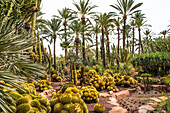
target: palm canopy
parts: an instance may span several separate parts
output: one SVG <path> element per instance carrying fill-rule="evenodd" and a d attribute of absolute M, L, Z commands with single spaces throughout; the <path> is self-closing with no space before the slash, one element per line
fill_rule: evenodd
<path fill-rule="evenodd" d="M 90 11 L 98 6 L 94 5 L 91 6 L 91 4 L 89 0 L 81 0 L 79 1 L 81 2 L 77 3 L 74 1 L 73 3 L 79 12 L 78 13 L 82 15 L 82 17 L 86 15 L 90 15 L 95 13 L 96 12 L 92 12 Z"/>
<path fill-rule="evenodd" d="M 143 4 L 144 3 L 139 3 L 135 5 L 134 4 L 135 0 L 117 0 L 118 4 L 114 5 L 109 5 L 118 11 L 120 13 L 117 13 L 124 16 L 122 17 L 128 17 L 126 16 L 131 15 L 135 13 L 136 12 L 141 11 L 139 10 L 135 10 Z M 117 15 L 116 12 L 110 12 L 113 13 L 116 15 Z"/>
<path fill-rule="evenodd" d="M 44 34 L 46 35 L 42 37 L 45 38 L 48 40 L 48 37 L 50 37 L 50 38 L 49 42 L 52 43 L 54 37 L 55 39 L 57 35 L 60 35 L 61 21 L 61 20 L 54 18 L 52 19 L 50 20 L 52 21 L 48 20 L 47 21 L 47 26 L 44 30 L 43 28 L 43 32 L 42 30 L 43 34 Z"/>

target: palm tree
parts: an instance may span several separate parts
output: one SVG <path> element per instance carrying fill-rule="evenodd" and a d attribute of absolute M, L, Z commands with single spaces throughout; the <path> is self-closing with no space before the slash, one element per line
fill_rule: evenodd
<path fill-rule="evenodd" d="M 80 39 L 79 41 L 79 35 L 82 31 L 82 25 L 78 20 L 74 20 L 70 25 L 69 27 L 73 32 L 76 36 L 75 36 L 76 50 L 76 56 L 78 59 L 78 48 Z"/>
<path fill-rule="evenodd" d="M 111 19 L 112 15 L 110 14 L 108 14 L 104 13 L 105 27 L 104 25 L 106 37 L 107 39 L 107 51 L 108 55 L 107 55 L 109 60 L 109 64 L 111 60 L 110 52 L 110 48 L 109 35 L 109 30 L 112 30 L 114 26 L 112 23 L 113 21 L 112 17 Z"/>
<path fill-rule="evenodd" d="M 90 11 L 96 7 L 98 6 L 95 5 L 91 6 L 91 2 L 90 4 L 89 0 L 80 0 L 80 2 L 78 3 L 74 2 L 73 4 L 74 4 L 78 11 L 78 12 L 81 16 L 82 25 L 85 25 L 86 21 L 86 15 L 90 15 L 95 13 Z M 82 39 L 83 39 L 82 44 L 83 48 L 82 46 L 83 60 L 83 64 L 85 60 L 85 38 L 84 31 L 83 29 L 82 35 Z"/>
<path fill-rule="evenodd" d="M 135 27 L 136 25 L 135 20 L 131 20 L 130 23 L 130 24 L 132 27 L 132 33 L 133 31 L 132 36 L 132 57 L 134 54 L 134 45 L 135 41 L 134 43 L 135 37 Z"/>
<path fill-rule="evenodd" d="M 114 23 L 117 28 L 118 36 L 118 46 L 117 51 L 119 55 L 119 51 L 120 41 L 120 26 L 122 23 L 122 21 L 120 17 L 118 17 L 118 18 L 113 20 Z"/>
<path fill-rule="evenodd" d="M 139 55 L 140 53 L 140 46 L 143 53 L 143 50 L 141 38 L 141 27 L 144 26 L 147 21 L 143 19 L 145 18 L 143 13 L 142 15 L 141 12 L 137 12 L 137 14 L 136 12 L 134 17 L 131 17 L 135 19 L 135 22 L 138 29 L 139 35 Z"/>
<path fill-rule="evenodd" d="M 67 30 L 68 22 L 69 22 L 74 19 L 76 18 L 76 17 L 72 11 L 71 10 L 71 9 L 64 7 L 66 8 L 61 9 L 63 10 L 58 10 L 58 11 L 60 15 L 60 17 L 56 16 L 54 17 L 57 17 L 61 19 L 63 23 L 64 29 L 64 35 L 63 36 L 65 40 L 65 44 L 67 45 L 64 46 L 65 50 L 65 62 L 67 62 L 68 50 L 67 52 L 68 46 L 67 44 L 69 43 L 67 43 L 68 39 L 67 38 L 68 34 Z"/>
<path fill-rule="evenodd" d="M 119 13 L 116 14 L 115 12 L 110 12 L 116 15 L 118 15 L 119 14 L 123 16 L 124 25 L 123 26 L 123 50 L 125 47 L 125 34 L 126 30 L 125 32 L 126 28 L 126 21 L 128 16 L 134 14 L 136 12 L 141 11 L 139 10 L 135 10 L 143 4 L 144 3 L 139 3 L 135 5 L 133 5 L 135 1 L 136 0 L 117 0 L 118 4 L 114 5 L 109 5 L 118 11 Z"/>
<path fill-rule="evenodd" d="M 105 53 L 104 38 L 105 30 L 105 26 L 106 28 L 108 23 L 107 19 L 111 17 L 111 15 L 107 15 L 106 13 L 103 13 L 105 14 L 95 15 L 94 20 L 95 18 L 95 21 L 99 23 L 101 29 L 102 37 L 101 51 L 101 57 L 103 60 L 103 64 L 104 68 L 106 68 L 106 64 Z"/>
<path fill-rule="evenodd" d="M 163 35 L 164 39 L 166 38 L 166 34 L 167 35 L 169 30 L 164 30 L 159 33 L 159 34 Z"/>
<path fill-rule="evenodd" d="M 50 20 L 52 21 L 47 20 L 47 28 L 43 31 L 46 36 L 43 37 L 50 37 L 51 38 L 50 42 L 51 44 L 53 40 L 54 42 L 54 69 L 56 69 L 56 46 L 55 48 L 56 44 L 56 39 L 58 34 L 59 35 L 60 30 L 61 26 L 61 20 L 54 18 L 52 19 Z"/>
<path fill-rule="evenodd" d="M 93 30 L 95 35 L 96 41 L 96 59 L 98 62 L 99 59 L 98 50 L 99 52 L 98 47 L 98 35 L 100 31 L 98 23 L 96 22 L 95 26 L 93 26 Z"/>

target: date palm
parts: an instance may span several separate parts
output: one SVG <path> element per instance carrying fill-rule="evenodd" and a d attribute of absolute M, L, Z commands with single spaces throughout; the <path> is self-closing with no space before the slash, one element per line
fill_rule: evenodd
<path fill-rule="evenodd" d="M 107 23 L 111 22 L 107 20 L 112 16 L 110 15 L 109 15 L 105 13 L 104 14 L 96 15 L 95 14 L 94 20 L 99 23 L 102 35 L 102 42 L 101 40 L 102 44 L 101 42 L 101 48 L 102 54 L 101 55 L 102 57 L 100 58 L 103 58 L 103 65 L 105 69 L 106 67 L 106 63 L 105 52 L 104 39 L 105 31 L 108 30 L 104 28 L 108 27 L 109 24 Z"/>
<path fill-rule="evenodd" d="M 98 50 L 99 52 L 98 47 L 98 35 L 100 32 L 99 24 L 96 22 L 96 23 L 93 27 L 93 31 L 95 35 L 96 41 L 96 59 L 98 62 L 99 58 Z"/>
<path fill-rule="evenodd" d="M 118 46 L 117 51 L 119 55 L 120 40 L 120 26 L 122 23 L 123 22 L 119 16 L 118 18 L 113 20 L 114 23 L 117 28 L 118 36 Z"/>
<path fill-rule="evenodd" d="M 137 12 L 137 14 L 136 12 L 134 17 L 131 17 L 135 19 L 135 22 L 138 29 L 139 37 L 139 49 L 138 47 L 139 51 L 139 55 L 141 51 L 139 50 L 141 49 L 143 53 L 143 50 L 141 38 L 141 27 L 144 26 L 147 21 L 143 19 L 145 19 L 145 18 L 144 14 L 141 14 L 141 12 Z"/>
<path fill-rule="evenodd" d="M 67 62 L 68 50 L 67 51 L 68 47 L 68 41 L 67 36 L 69 35 L 68 30 L 67 26 L 68 28 L 68 22 L 69 22 L 74 19 L 76 18 L 76 17 L 71 9 L 64 7 L 66 8 L 64 8 L 60 10 L 58 10 L 60 16 L 58 17 L 59 16 L 55 16 L 53 17 L 57 17 L 61 19 L 63 23 L 64 29 L 63 28 L 64 32 L 63 37 L 65 40 L 64 44 L 65 43 L 64 49 L 65 47 L 65 62 Z"/>
<path fill-rule="evenodd" d="M 118 4 L 113 5 L 109 5 L 118 11 L 118 13 L 117 14 L 115 13 L 117 12 L 110 12 L 115 14 L 115 15 L 121 15 L 123 18 L 124 25 L 123 26 L 123 50 L 125 47 L 125 39 L 126 25 L 126 21 L 128 16 L 134 14 L 136 12 L 141 11 L 136 9 L 138 8 L 144 3 L 139 3 L 134 5 L 135 0 L 117 0 L 117 2 Z"/>
<path fill-rule="evenodd" d="M 133 31 L 132 36 L 132 57 L 134 54 L 134 50 L 135 38 L 135 27 L 136 25 L 135 20 L 131 20 L 130 23 L 130 24 L 132 27 L 132 33 Z"/>
<path fill-rule="evenodd" d="M 59 19 L 54 18 L 52 19 L 50 20 L 52 21 L 47 20 L 47 25 L 46 29 L 43 30 L 44 35 L 45 34 L 44 38 L 49 37 L 50 37 L 50 42 L 51 44 L 53 40 L 54 44 L 54 69 L 56 69 L 56 44 L 57 34 L 58 36 L 60 31 L 61 25 L 61 20 Z"/>
<path fill-rule="evenodd" d="M 81 15 L 81 20 L 83 25 L 85 25 L 86 21 L 86 15 L 90 15 L 95 13 L 90 11 L 96 7 L 98 6 L 94 5 L 91 6 L 91 4 L 89 0 L 80 0 L 79 3 L 77 3 L 74 1 L 73 3 L 77 9 L 79 14 Z M 83 29 L 82 35 L 82 39 L 83 39 L 82 44 L 83 48 L 82 46 L 83 60 L 83 64 L 85 61 L 85 38 L 84 31 Z"/>
<path fill-rule="evenodd" d="M 74 20 L 69 26 L 69 27 L 73 33 L 73 34 L 77 35 L 75 36 L 76 50 L 76 56 L 78 59 L 78 50 L 79 52 L 78 48 L 79 44 L 80 41 L 79 36 L 82 31 L 82 25 L 78 20 Z"/>

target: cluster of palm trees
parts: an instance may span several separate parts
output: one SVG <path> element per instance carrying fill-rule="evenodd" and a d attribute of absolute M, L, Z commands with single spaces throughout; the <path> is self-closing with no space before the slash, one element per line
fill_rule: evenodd
<path fill-rule="evenodd" d="M 139 34 L 139 45 L 138 49 L 139 53 L 140 54 L 142 46 L 141 39 L 141 28 L 146 22 L 144 14 L 140 13 L 142 11 L 137 9 L 144 3 L 141 3 L 135 4 L 135 0 L 117 0 L 117 4 L 109 6 L 113 7 L 113 11 L 108 13 L 98 13 L 91 11 L 98 6 L 94 5 L 91 5 L 90 1 L 88 0 L 81 0 L 77 3 L 78 2 L 73 2 L 73 4 L 77 9 L 78 10 L 74 11 L 68 8 L 64 8 L 60 10 L 58 10 L 59 14 L 59 16 L 54 15 L 54 18 L 50 21 L 48 20 L 46 26 L 43 31 L 46 36 L 44 37 L 49 37 L 54 40 L 54 58 L 56 57 L 55 50 L 55 42 L 58 35 L 62 40 L 63 41 L 60 45 L 65 49 L 65 60 L 67 63 L 68 49 L 69 48 L 74 46 L 75 47 L 75 51 L 77 58 L 80 53 L 82 54 L 83 62 L 84 64 L 86 57 L 86 50 L 85 52 L 86 41 L 93 41 L 92 36 L 96 35 L 95 36 L 96 48 L 96 59 L 98 62 L 99 58 L 99 50 L 98 48 L 100 35 L 101 33 L 101 58 L 103 62 L 103 66 L 106 67 L 106 55 L 105 55 L 107 52 L 107 57 L 109 62 L 111 61 L 110 48 L 110 41 L 109 37 L 112 32 L 114 32 L 115 28 L 116 28 L 118 36 L 118 41 L 117 52 L 119 55 L 119 51 L 121 35 L 122 33 L 123 39 L 123 49 L 128 49 L 132 46 L 132 54 L 134 54 L 135 48 L 135 28 L 138 28 Z M 133 36 L 132 41 L 129 41 L 128 37 L 132 37 L 130 33 L 132 30 L 132 36 Z M 130 20 L 129 25 L 127 25 L 127 20 Z M 127 45 L 125 42 L 126 39 Z M 130 17 L 130 19 L 127 18 Z M 79 49 L 82 48 L 82 50 Z M 106 42 L 106 47 L 105 45 Z M 106 52 L 104 51 L 107 50 Z M 55 63 L 54 66 L 55 68 Z"/>

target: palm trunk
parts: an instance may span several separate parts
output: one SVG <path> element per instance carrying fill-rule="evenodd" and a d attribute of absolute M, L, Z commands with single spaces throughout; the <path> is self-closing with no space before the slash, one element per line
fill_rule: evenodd
<path fill-rule="evenodd" d="M 128 40 L 128 35 L 127 38 L 127 44 L 126 47 L 128 51 L 128 45 L 129 47 Z"/>
<path fill-rule="evenodd" d="M 140 53 L 141 41 L 140 28 L 138 28 L 139 36 L 139 55 Z"/>
<path fill-rule="evenodd" d="M 76 41 L 76 56 L 78 59 L 78 50 L 79 38 L 78 39 L 79 36 L 77 34 L 76 38 L 75 43 Z"/>
<path fill-rule="evenodd" d="M 67 42 L 67 35 L 66 28 L 67 30 L 66 25 L 68 24 L 64 23 L 65 36 L 65 42 Z M 67 58 L 68 54 L 67 51 L 67 47 L 65 47 L 65 64 L 67 62 Z"/>
<path fill-rule="evenodd" d="M 56 35 L 54 35 L 54 69 L 56 69 L 56 50 L 55 52 L 56 48 L 55 46 L 56 42 Z"/>
<path fill-rule="evenodd" d="M 107 49 L 109 61 L 109 64 L 111 60 L 110 55 L 110 51 L 109 38 L 109 34 L 107 28 L 108 27 L 105 27 L 107 40 Z"/>
<path fill-rule="evenodd" d="M 163 34 L 164 36 L 164 40 L 165 38 L 165 34 Z"/>
<path fill-rule="evenodd" d="M 32 23 L 31 36 L 31 37 L 35 37 L 36 39 L 35 35 L 35 31 L 36 19 L 36 14 L 38 14 L 34 11 L 33 14 Z M 35 6 L 35 8 L 34 9 L 36 10 L 37 6 L 37 0 L 34 0 Z M 35 49 L 36 54 L 37 52 L 37 45 L 35 45 L 34 47 Z"/>
<path fill-rule="evenodd" d="M 133 33 L 132 46 L 132 57 L 134 54 L 134 33 L 135 35 L 134 30 L 134 26 L 133 29 Z"/>
<path fill-rule="evenodd" d="M 119 45 L 120 47 L 119 43 L 120 45 L 119 41 L 120 43 L 119 39 L 120 40 L 119 28 L 117 28 L 118 34 L 118 55 L 119 53 Z"/>
<path fill-rule="evenodd" d="M 82 45 L 83 45 L 82 49 L 83 55 L 83 65 L 85 62 L 85 40 L 84 31 L 84 27 L 83 29 L 82 38 L 83 40 Z M 81 19 L 82 21 L 82 25 L 85 25 L 85 19 L 84 14 Z"/>
<path fill-rule="evenodd" d="M 96 34 L 96 59 L 98 62 L 98 34 Z"/>
<path fill-rule="evenodd" d="M 103 59 L 103 55 L 102 44 L 101 45 L 100 49 L 101 59 Z"/>
<path fill-rule="evenodd" d="M 41 45 L 40 41 L 39 30 L 37 33 L 38 37 L 39 49 L 39 61 L 41 65 L 42 63 L 42 56 Z"/>
<path fill-rule="evenodd" d="M 126 35 L 125 37 L 126 27 L 126 18 L 127 20 L 126 16 L 123 17 L 124 21 L 123 32 L 123 51 L 125 48 L 125 39 Z"/>
<path fill-rule="evenodd" d="M 104 41 L 104 28 L 100 29 L 102 30 L 102 50 L 103 54 L 102 52 L 103 56 L 102 54 L 103 58 L 103 65 L 105 69 L 106 67 L 105 54 Z"/>

